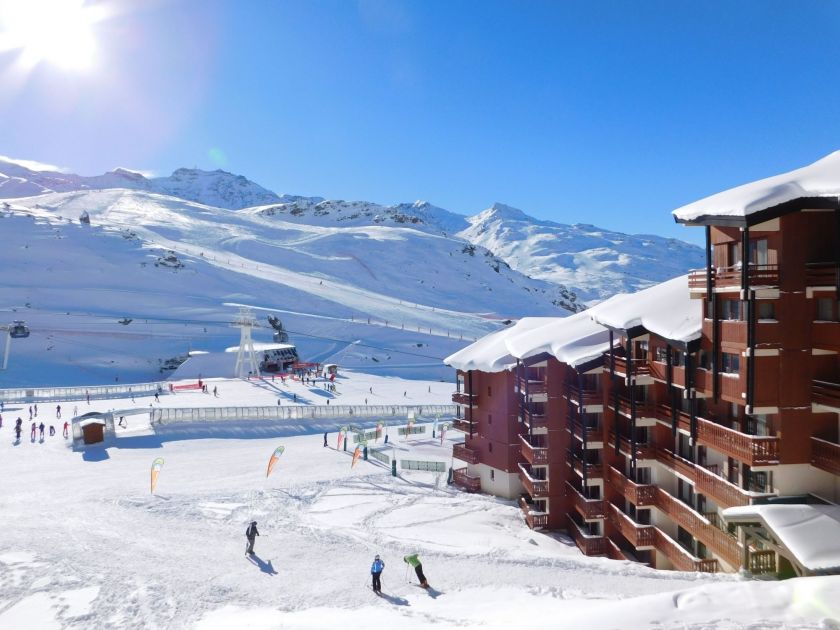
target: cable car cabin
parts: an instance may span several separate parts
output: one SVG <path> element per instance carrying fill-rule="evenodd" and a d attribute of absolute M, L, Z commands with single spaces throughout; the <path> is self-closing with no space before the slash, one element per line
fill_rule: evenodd
<path fill-rule="evenodd" d="M 30 331 L 25 322 L 20 320 L 15 320 L 13 324 L 9 326 L 9 333 L 10 337 L 15 338 L 25 338 L 30 336 Z"/>

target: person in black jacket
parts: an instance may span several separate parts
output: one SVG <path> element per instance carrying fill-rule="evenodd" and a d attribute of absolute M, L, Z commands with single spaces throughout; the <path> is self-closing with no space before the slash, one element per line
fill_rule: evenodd
<path fill-rule="evenodd" d="M 246 536 L 248 543 L 246 549 L 246 554 L 254 555 L 254 550 L 255 538 L 260 535 L 257 529 L 257 521 L 252 521 L 246 530 Z"/>

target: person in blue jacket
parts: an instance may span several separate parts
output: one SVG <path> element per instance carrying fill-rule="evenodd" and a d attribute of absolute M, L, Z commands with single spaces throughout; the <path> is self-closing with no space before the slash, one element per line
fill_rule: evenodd
<path fill-rule="evenodd" d="M 381 560 L 379 555 L 376 555 L 371 567 L 372 581 L 372 588 L 375 593 L 380 594 L 381 592 L 381 584 L 380 577 L 385 565 L 383 561 Z"/>

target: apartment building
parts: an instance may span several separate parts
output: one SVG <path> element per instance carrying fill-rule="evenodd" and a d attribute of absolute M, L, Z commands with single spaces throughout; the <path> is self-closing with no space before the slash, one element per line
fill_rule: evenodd
<path fill-rule="evenodd" d="M 568 530 L 584 553 L 636 560 L 664 570 L 733 571 L 744 568 L 754 573 L 804 574 L 840 572 L 840 380 L 838 360 L 840 349 L 840 153 L 806 168 L 727 191 L 673 212 L 678 222 L 705 227 L 707 267 L 641 292 L 613 297 L 586 312 L 563 319 L 528 318 L 449 357 L 446 362 L 459 370 L 456 401 L 462 405 L 467 436 L 463 452 L 454 455 L 467 463 L 455 481 L 474 490 L 495 491 L 483 479 L 505 474 L 504 496 L 518 496 L 529 526 Z M 490 435 L 506 442 L 506 457 L 484 458 Z M 490 428 L 484 416 L 500 412 L 503 403 L 507 426 Z M 494 393 L 493 412 L 483 387 Z"/>

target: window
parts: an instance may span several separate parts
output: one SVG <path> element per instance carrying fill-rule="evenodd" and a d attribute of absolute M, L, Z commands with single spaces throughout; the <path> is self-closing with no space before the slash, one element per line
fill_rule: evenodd
<path fill-rule="evenodd" d="M 492 396 L 492 390 L 491 386 L 488 386 L 487 391 L 488 398 Z"/>
<path fill-rule="evenodd" d="M 745 476 L 746 485 L 746 489 L 753 492 L 766 493 L 772 492 L 772 472 L 756 471 L 748 470 Z"/>
<path fill-rule="evenodd" d="M 768 265 L 769 263 L 768 246 L 767 239 L 756 239 L 749 242 L 749 254 L 750 252 L 749 260 L 751 264 L 758 265 Z"/>
<path fill-rule="evenodd" d="M 747 417 L 747 433 L 751 435 L 760 436 L 770 436 L 768 418 L 766 414 L 756 414 Z"/>
<path fill-rule="evenodd" d="M 637 467 L 636 478 L 636 483 L 641 484 L 647 485 L 651 484 L 651 467 Z"/>
<path fill-rule="evenodd" d="M 739 300 L 722 300 L 721 319 L 724 320 L 741 320 L 741 315 L 740 317 L 741 304 Z"/>
<path fill-rule="evenodd" d="M 704 350 L 700 350 L 698 354 L 698 362 L 701 369 L 709 370 L 709 354 Z"/>
<path fill-rule="evenodd" d="M 665 347 L 657 346 L 655 350 L 655 361 L 663 363 L 667 362 L 667 348 Z"/>
<path fill-rule="evenodd" d="M 757 302 L 758 310 L 758 319 L 763 320 L 776 320 L 775 311 L 775 303 L 771 301 L 762 300 Z"/>
<path fill-rule="evenodd" d="M 677 349 L 672 349 L 672 364 L 676 367 L 684 367 L 685 363 L 685 354 Z"/>
<path fill-rule="evenodd" d="M 736 354 L 723 352 L 721 355 L 721 372 L 732 374 L 739 374 L 740 370 L 740 357 Z"/>
<path fill-rule="evenodd" d="M 491 467 L 490 474 L 490 480 L 493 481 L 494 481 L 494 471 Z"/>
<path fill-rule="evenodd" d="M 738 265 L 741 261 L 741 247 L 739 242 L 730 242 L 727 247 L 728 253 L 728 262 L 729 266 L 733 266 Z"/>
<path fill-rule="evenodd" d="M 821 321 L 835 321 L 834 310 L 834 300 L 830 298 L 816 298 L 816 320 Z"/>
<path fill-rule="evenodd" d="M 648 355 L 648 341 L 638 341 L 636 348 L 636 359 L 646 360 Z"/>

